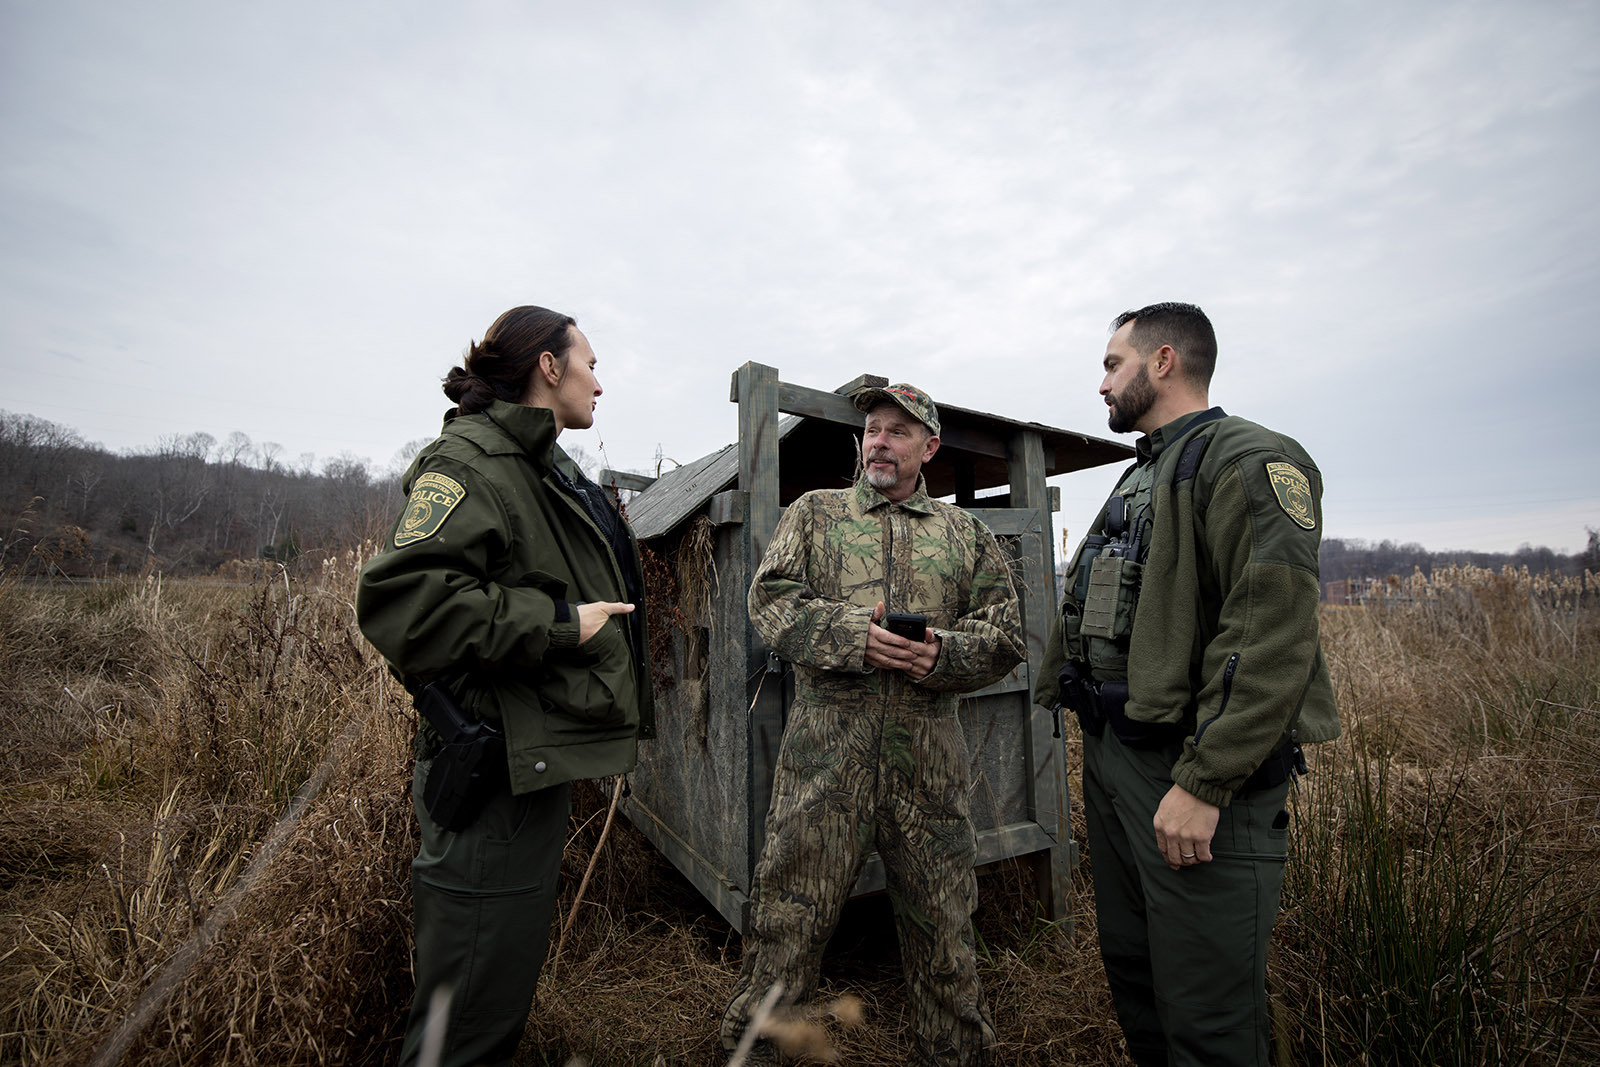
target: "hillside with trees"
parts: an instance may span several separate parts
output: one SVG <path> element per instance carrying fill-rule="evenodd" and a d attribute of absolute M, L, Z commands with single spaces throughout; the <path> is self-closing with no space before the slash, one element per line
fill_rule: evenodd
<path fill-rule="evenodd" d="M 383 528 L 395 513 L 398 471 L 372 472 L 362 460 L 342 455 L 316 465 L 309 454 L 291 462 L 276 443 L 257 444 L 238 432 L 219 442 L 207 433 L 165 435 L 151 448 L 117 454 L 85 441 L 76 431 L 28 414 L 0 412 L 0 568 L 22 567 L 26 573 L 71 576 L 118 574 L 154 568 L 170 573 L 206 573 L 235 558 L 292 559 L 303 552 L 346 547 Z"/>
<path fill-rule="evenodd" d="M 430 438 L 418 438 L 403 448 L 392 467 L 375 470 L 362 459 L 345 454 L 319 462 L 309 453 L 291 461 L 275 442 L 257 443 L 237 431 L 220 442 L 208 433 L 169 434 L 147 449 L 114 453 L 87 441 L 74 430 L 34 416 L 0 411 L 0 571 L 17 568 L 30 575 L 72 577 L 105 576 L 157 569 L 169 574 L 206 574 L 235 559 L 293 560 L 304 553 L 325 556 L 382 534 L 399 509 L 399 480 L 406 462 Z M 581 449 L 569 449 L 575 461 L 593 474 L 591 462 Z"/>
<path fill-rule="evenodd" d="M 135 573 L 154 568 L 170 574 L 207 574 L 233 559 L 293 560 L 304 552 L 325 556 L 382 534 L 395 515 L 403 464 L 429 439 L 421 437 L 407 444 L 390 468 L 374 470 L 362 459 L 345 454 L 319 462 L 309 453 L 291 461 L 275 442 L 257 443 L 237 431 L 221 441 L 206 433 L 164 435 L 152 448 L 116 453 L 87 442 L 77 431 L 34 416 L 0 411 L 0 570 L 19 568 L 27 574 L 78 577 Z M 1569 555 L 1526 545 L 1512 553 L 1430 551 L 1417 544 L 1332 538 L 1322 542 L 1322 581 L 1377 579 L 1465 563 L 1497 571 L 1507 565 L 1526 567 L 1530 573 L 1581 574 L 1585 569 L 1600 573 L 1600 530 L 1591 529 L 1586 550 Z M 593 463 L 577 448 L 572 457 L 593 476 Z"/>

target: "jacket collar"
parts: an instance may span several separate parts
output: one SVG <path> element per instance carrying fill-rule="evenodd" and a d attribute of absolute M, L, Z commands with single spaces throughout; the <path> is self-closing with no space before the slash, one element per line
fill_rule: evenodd
<path fill-rule="evenodd" d="M 863 513 L 869 512 L 880 506 L 894 503 L 869 483 L 864 474 L 855 482 L 854 491 L 858 506 Z M 925 477 L 919 473 L 916 487 L 911 495 L 897 504 L 904 509 L 930 515 L 934 509 L 926 490 Z"/>
<path fill-rule="evenodd" d="M 1153 461 L 1164 451 L 1181 438 L 1199 422 L 1206 422 L 1226 416 L 1221 407 L 1214 407 L 1205 410 L 1185 413 L 1137 440 L 1135 447 L 1139 463 Z"/>
<path fill-rule="evenodd" d="M 553 468 L 557 433 L 552 412 L 548 408 L 527 406 L 494 400 L 484 411 L 473 416 L 458 417 L 452 412 L 447 413 L 442 433 L 459 435 L 472 441 L 489 454 L 526 453 L 540 471 L 548 471 Z"/>

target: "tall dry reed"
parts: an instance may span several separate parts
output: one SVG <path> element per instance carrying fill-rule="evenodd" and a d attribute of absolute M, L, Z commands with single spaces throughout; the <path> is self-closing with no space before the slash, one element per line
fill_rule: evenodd
<path fill-rule="evenodd" d="M 411 989 L 408 863 L 415 844 L 408 798 L 410 708 L 353 626 L 354 553 L 295 576 L 274 568 L 237 587 L 145 580 L 65 590 L 0 581 L 0 777 L 6 797 L 0 836 L 0 1062 L 78 1063 L 114 1046 L 125 1064 L 391 1063 Z M 1596 911 L 1588 888 L 1600 878 L 1600 618 L 1592 586 L 1554 585 L 1523 574 L 1456 570 L 1397 583 L 1382 603 L 1324 612 L 1324 632 L 1347 732 L 1309 754 L 1314 772 L 1297 787 L 1294 851 L 1270 974 L 1279 1063 L 1574 1063 L 1599 1062 Z M 519 1063 L 712 1064 L 722 1062 L 715 1026 L 738 969 L 739 939 L 624 820 L 601 841 L 609 782 L 578 788 L 558 917 L 578 916 L 544 978 Z M 1006 1064 L 1118 1063 L 1120 1042 L 1095 949 L 1093 903 L 1079 870 L 1073 932 L 1038 918 L 1028 873 L 1004 867 L 983 876 L 977 926 L 983 975 Z M 823 997 L 860 997 L 861 1025 L 819 1020 L 846 1063 L 898 1062 L 908 1049 L 899 956 L 879 899 L 850 908 L 824 966 Z M 572 891 L 598 849 L 594 877 L 579 902 Z M 116 1044 L 130 1017 L 145 1023 Z"/>
<path fill-rule="evenodd" d="M 1312 753 L 1313 775 L 1300 783 L 1294 848 L 1272 979 L 1280 1004 L 1280 1062 L 1400 1064 L 1590 1063 L 1600 1059 L 1600 909 L 1591 888 L 1600 877 L 1600 624 L 1594 575 L 1555 581 L 1521 572 L 1462 567 L 1391 584 L 1388 596 L 1363 608 L 1330 609 L 1323 628 L 1345 723 L 1345 737 Z"/>

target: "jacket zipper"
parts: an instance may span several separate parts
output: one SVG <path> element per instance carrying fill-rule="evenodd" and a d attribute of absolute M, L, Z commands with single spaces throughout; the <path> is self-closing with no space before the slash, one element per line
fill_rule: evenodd
<path fill-rule="evenodd" d="M 603 555 L 609 560 L 613 576 L 624 597 L 627 592 L 626 583 L 621 572 L 621 565 L 604 533 L 600 530 L 581 503 L 573 498 L 560 484 L 558 478 L 553 494 L 563 501 L 584 524 L 588 528 L 596 542 L 601 546 Z"/>
<path fill-rule="evenodd" d="M 892 598 L 892 584 L 894 541 L 894 504 L 887 504 L 884 511 L 887 535 L 887 544 L 885 552 L 883 586 L 885 615 L 894 609 Z M 896 672 L 880 671 L 883 696 L 887 699 L 895 680 L 890 676 Z M 877 625 L 869 621 L 869 626 Z"/>
<path fill-rule="evenodd" d="M 894 516 L 891 504 L 885 513 L 888 538 L 884 564 L 884 600 L 886 613 L 893 610 L 891 582 L 892 578 L 894 534 Z"/>
<path fill-rule="evenodd" d="M 1202 736 L 1211 723 L 1215 722 L 1225 711 L 1231 696 L 1233 681 L 1240 659 L 1240 655 L 1237 651 L 1231 654 L 1224 670 L 1222 698 L 1217 714 L 1200 726 L 1195 733 L 1194 742 L 1197 747 L 1200 743 Z"/>

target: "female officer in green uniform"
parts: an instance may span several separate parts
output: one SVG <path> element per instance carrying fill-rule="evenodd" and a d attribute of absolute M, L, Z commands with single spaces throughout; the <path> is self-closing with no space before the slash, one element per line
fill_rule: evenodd
<path fill-rule="evenodd" d="M 449 830 L 430 817 L 428 780 L 444 740 L 425 718 L 419 722 L 413 792 L 422 843 L 412 866 L 418 984 L 400 1062 L 415 1062 L 432 993 L 441 986 L 451 992 L 442 1064 L 509 1064 L 520 1040 L 547 945 L 568 818 L 571 780 L 627 773 L 635 764 L 637 740 L 654 733 L 638 547 L 612 500 L 584 475 L 555 442 L 564 428 L 589 428 L 600 394 L 592 348 L 571 317 L 526 305 L 504 312 L 445 379 L 444 392 L 455 403 L 438 438 L 419 453 L 403 479 L 408 501 L 383 549 L 362 570 L 356 602 L 361 629 L 413 695 L 432 683 L 447 690 L 467 720 L 504 733 L 473 785 L 484 806 L 468 824 Z"/>

